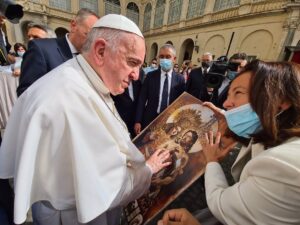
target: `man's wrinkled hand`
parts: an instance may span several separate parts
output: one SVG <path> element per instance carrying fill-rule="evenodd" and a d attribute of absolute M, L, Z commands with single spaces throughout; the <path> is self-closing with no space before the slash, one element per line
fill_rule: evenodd
<path fill-rule="evenodd" d="M 146 162 L 146 163 L 150 168 L 153 174 L 157 173 L 158 172 L 162 169 L 166 167 L 172 163 L 169 161 L 168 160 L 170 156 L 170 152 L 164 149 L 159 149 L 155 151 L 153 155 L 151 155 L 149 159 Z"/>

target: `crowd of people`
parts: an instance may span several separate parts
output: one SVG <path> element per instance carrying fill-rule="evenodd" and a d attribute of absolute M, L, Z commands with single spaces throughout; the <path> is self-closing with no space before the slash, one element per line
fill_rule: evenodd
<path fill-rule="evenodd" d="M 80 9 L 70 24 L 70 31 L 64 38 L 55 38 L 47 27 L 33 23 L 28 25 L 28 47 L 21 43 L 14 44 L 14 52 L 10 52 L 2 31 L 0 38 L 0 60 L 3 66 L 10 64 L 12 75 L 19 78 L 19 83 L 15 90 L 18 96 L 8 122 L 1 127 L 2 142 L 0 152 L 0 216 L 0 224 L 22 224 L 26 219 L 28 211 L 31 207 L 34 225 L 63 225 L 86 224 L 116 225 L 120 222 L 121 208 L 144 193 L 157 173 L 170 165 L 170 152 L 159 148 L 147 160 L 131 141 L 185 91 L 202 101 L 203 105 L 211 109 L 217 117 L 219 130 L 216 134 L 210 132 L 206 134 L 203 152 L 207 163 L 205 173 L 205 191 L 208 208 L 193 215 L 185 209 L 167 210 L 158 225 L 258 224 L 300 224 L 300 147 L 300 65 L 289 62 L 267 62 L 256 60 L 248 63 L 246 53 L 236 53 L 227 60 L 223 57 L 214 61 L 212 53 L 206 52 L 200 58 L 201 65 L 195 65 L 189 60 L 178 66 L 175 46 L 166 43 L 160 47 L 157 57 L 151 60 L 150 66 L 143 68 L 146 51 L 143 34 L 134 22 L 123 16 L 111 14 L 100 18 L 93 12 L 87 9 Z M 238 142 L 243 145 L 232 168 L 232 174 L 236 183 L 232 186 L 228 185 L 220 162 Z M 8 182 L 13 177 L 13 184 Z"/>

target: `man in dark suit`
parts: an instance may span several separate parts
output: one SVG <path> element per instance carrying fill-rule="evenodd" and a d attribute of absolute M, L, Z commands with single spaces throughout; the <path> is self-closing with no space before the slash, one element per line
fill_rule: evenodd
<path fill-rule="evenodd" d="M 137 81 L 132 81 L 129 86 L 125 89 L 124 93 L 119 95 L 113 96 L 112 97 L 115 103 L 116 109 L 117 107 L 118 112 L 122 119 L 125 123 L 132 138 L 136 137 L 135 136 L 134 128 L 135 118 L 137 103 L 141 87 L 141 80 L 135 80 Z"/>
<path fill-rule="evenodd" d="M 33 40 L 29 42 L 28 49 L 25 54 L 23 60 L 21 68 L 20 84 L 17 90 L 18 97 L 33 83 L 38 79 L 53 69 L 74 56 L 80 53 L 82 47 L 86 39 L 88 33 L 92 27 L 99 17 L 95 13 L 90 10 L 86 9 L 80 9 L 76 15 L 75 19 L 71 20 L 70 27 L 70 33 L 63 38 L 47 39 L 39 39 Z"/>
<path fill-rule="evenodd" d="M 156 70 L 148 73 L 144 81 L 139 98 L 138 103 L 136 115 L 136 122 L 134 127 L 136 134 L 139 134 L 142 128 L 144 128 L 150 123 L 170 104 L 180 95 L 184 92 L 185 88 L 185 82 L 183 76 L 178 74 L 173 71 L 173 66 L 175 62 L 176 58 L 176 51 L 174 47 L 169 44 L 165 44 L 160 48 L 159 55 L 159 61 L 160 67 Z"/>
<path fill-rule="evenodd" d="M 186 91 L 190 94 L 199 99 L 202 101 L 210 101 L 214 90 L 206 87 L 205 82 L 205 74 L 208 73 L 211 68 L 213 59 L 212 54 L 207 52 L 202 55 L 201 60 L 201 67 L 196 68 L 192 70 L 187 81 L 186 87 Z"/>
<path fill-rule="evenodd" d="M 6 35 L 2 29 L 2 28 L 4 25 L 5 21 L 5 17 L 2 15 L 0 15 L 0 65 L 7 65 L 13 62 L 9 57 L 8 53 L 11 47 L 11 45 L 9 43 Z"/>

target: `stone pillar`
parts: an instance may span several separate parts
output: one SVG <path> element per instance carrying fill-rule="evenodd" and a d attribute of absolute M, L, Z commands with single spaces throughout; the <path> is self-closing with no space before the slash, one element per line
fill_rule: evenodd
<path fill-rule="evenodd" d="M 79 0 L 75 0 L 74 2 L 74 0 L 70 0 L 71 4 L 71 13 L 72 13 L 76 14 L 78 11 L 80 7 L 79 4 Z"/>
<path fill-rule="evenodd" d="M 168 20 L 169 11 L 170 7 L 170 1 L 166 1 L 165 6 L 164 14 L 163 19 L 163 29 L 161 30 L 165 31 L 167 30 Z"/>
<path fill-rule="evenodd" d="M 121 11 L 121 15 L 122 15 L 126 16 L 126 12 L 127 2 L 125 0 L 121 1 L 123 0 L 120 0 Z"/>
<path fill-rule="evenodd" d="M 181 13 L 180 18 L 180 22 L 179 27 L 181 28 L 185 26 L 185 23 L 187 15 L 189 3 L 189 0 L 183 0 L 182 5 Z"/>
<path fill-rule="evenodd" d="M 186 19 L 187 13 L 189 4 L 189 0 L 183 0 L 182 5 L 180 20 L 181 21 L 187 20 Z"/>
<path fill-rule="evenodd" d="M 206 0 L 206 5 L 204 11 L 204 16 L 205 14 L 209 14 L 213 13 L 214 6 L 215 4 L 215 0 Z"/>
<path fill-rule="evenodd" d="M 215 0 L 206 0 L 206 5 L 204 11 L 203 23 L 207 22 L 211 20 L 211 16 L 212 16 L 215 3 Z"/>
<path fill-rule="evenodd" d="M 144 27 L 143 29 L 144 15 L 145 9 L 145 5 L 143 5 L 140 3 L 138 4 L 137 5 L 139 9 L 139 23 L 138 25 L 141 31 L 143 31 Z"/>
<path fill-rule="evenodd" d="M 155 14 L 155 10 L 156 4 L 153 2 L 151 2 L 152 10 L 151 11 L 151 15 L 150 30 L 151 35 L 153 32 L 154 22 Z"/>

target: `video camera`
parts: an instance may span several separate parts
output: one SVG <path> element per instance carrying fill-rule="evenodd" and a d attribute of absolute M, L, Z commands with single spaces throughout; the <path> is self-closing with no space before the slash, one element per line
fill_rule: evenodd
<path fill-rule="evenodd" d="M 206 87 L 211 88 L 219 88 L 221 85 L 224 79 L 227 77 L 231 80 L 233 79 L 233 76 L 237 74 L 238 66 L 239 68 L 240 64 L 239 62 L 226 62 L 214 61 L 211 66 L 209 71 L 206 75 L 204 79 L 205 81 Z"/>
<path fill-rule="evenodd" d="M 11 22 L 15 24 L 19 22 L 19 21 L 23 16 L 24 15 L 23 8 L 21 5 L 17 4 L 10 0 L 0 0 L 0 15 L 4 16 Z"/>

